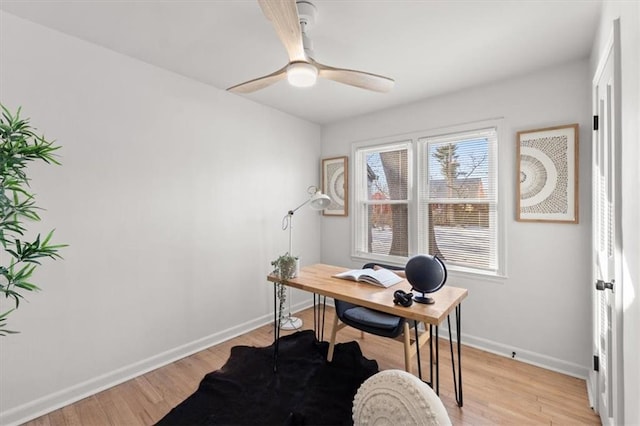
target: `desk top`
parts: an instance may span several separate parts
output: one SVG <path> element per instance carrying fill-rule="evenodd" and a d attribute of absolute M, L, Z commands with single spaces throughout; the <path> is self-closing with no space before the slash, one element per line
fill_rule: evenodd
<path fill-rule="evenodd" d="M 445 284 L 438 292 L 427 294 L 436 301 L 433 305 L 414 303 L 409 308 L 393 304 L 393 293 L 397 290 L 401 289 L 407 292 L 411 290 L 410 284 L 405 280 L 396 285 L 385 288 L 362 282 L 358 282 L 332 277 L 336 274 L 350 269 L 346 268 L 323 264 L 317 264 L 303 267 L 298 276 L 284 281 L 284 285 L 321 295 L 335 298 L 362 306 L 434 325 L 439 325 L 447 318 L 448 314 L 468 296 L 468 289 L 452 287 Z M 279 279 L 273 275 L 268 275 L 267 280 L 276 283 Z"/>

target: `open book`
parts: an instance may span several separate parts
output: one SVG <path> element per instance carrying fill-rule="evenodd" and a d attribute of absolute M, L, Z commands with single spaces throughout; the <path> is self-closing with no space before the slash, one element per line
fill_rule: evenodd
<path fill-rule="evenodd" d="M 403 281 L 403 278 L 388 269 L 363 269 L 359 270 L 352 270 L 334 275 L 335 277 L 349 280 L 365 282 L 387 288 Z"/>

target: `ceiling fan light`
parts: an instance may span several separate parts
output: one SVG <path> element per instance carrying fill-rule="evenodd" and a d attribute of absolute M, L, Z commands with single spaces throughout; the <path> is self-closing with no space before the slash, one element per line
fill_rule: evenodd
<path fill-rule="evenodd" d="M 287 79 L 290 84 L 297 87 L 308 87 L 312 86 L 317 82 L 318 70 L 314 65 L 304 62 L 296 62 L 291 64 L 287 68 Z"/>

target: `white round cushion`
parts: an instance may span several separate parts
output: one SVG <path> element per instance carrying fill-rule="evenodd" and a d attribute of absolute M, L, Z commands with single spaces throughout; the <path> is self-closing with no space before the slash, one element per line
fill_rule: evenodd
<path fill-rule="evenodd" d="M 355 425 L 382 426 L 391 426 L 408 425 L 423 426 L 452 425 L 447 412 L 442 402 L 431 387 L 415 376 L 402 370 L 385 370 L 372 376 L 361 385 L 355 396 L 353 404 L 353 420 Z"/>

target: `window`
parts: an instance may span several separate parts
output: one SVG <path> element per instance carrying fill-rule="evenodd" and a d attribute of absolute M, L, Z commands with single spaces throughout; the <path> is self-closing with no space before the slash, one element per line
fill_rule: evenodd
<path fill-rule="evenodd" d="M 359 145 L 354 150 L 355 172 L 354 256 L 392 263 L 404 263 L 412 254 L 427 253 L 436 255 L 446 262 L 448 269 L 493 274 L 500 274 L 497 163 L 497 131 L 496 126 L 434 135 L 422 134 L 403 141 L 396 141 L 373 146 Z"/>
<path fill-rule="evenodd" d="M 391 143 L 382 147 L 365 148 L 358 151 L 356 165 L 356 195 L 357 199 L 356 222 L 359 229 L 356 251 L 360 254 L 373 254 L 374 258 L 395 257 L 397 262 L 409 255 L 409 204 L 410 186 L 412 179 L 410 175 L 411 170 L 410 163 L 411 141 Z"/>

